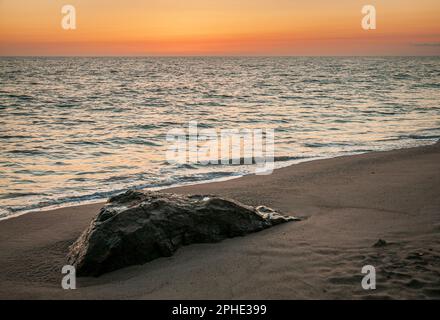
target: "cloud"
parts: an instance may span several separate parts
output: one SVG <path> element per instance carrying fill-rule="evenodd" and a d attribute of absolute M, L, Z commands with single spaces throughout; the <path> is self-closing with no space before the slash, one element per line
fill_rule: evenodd
<path fill-rule="evenodd" d="M 424 43 L 416 43 L 412 44 L 413 46 L 424 47 L 440 47 L 440 42 L 426 42 Z"/>

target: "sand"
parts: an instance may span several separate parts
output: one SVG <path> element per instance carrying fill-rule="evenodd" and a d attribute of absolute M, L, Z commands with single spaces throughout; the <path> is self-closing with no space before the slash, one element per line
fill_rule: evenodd
<path fill-rule="evenodd" d="M 61 271 L 69 245 L 78 237 L 103 204 L 86 205 L 28 214 L 0 222 L 0 299 L 262 299 L 377 299 L 440 298 L 440 143 L 431 146 L 334 158 L 303 163 L 280 169 L 268 176 L 248 176 L 234 180 L 170 189 L 169 191 L 181 193 L 208 193 L 231 197 L 251 205 L 263 204 L 303 218 L 303 221 L 284 224 L 258 233 L 213 244 L 196 244 L 179 249 L 173 257 L 159 259 L 143 265 L 129 267 L 95 278 L 78 278 L 78 289 L 68 291 L 61 288 Z M 364 290 L 361 286 L 363 265 L 374 265 L 377 273 L 376 290 Z M 381 238 L 388 244 L 380 248 L 372 246 Z"/>

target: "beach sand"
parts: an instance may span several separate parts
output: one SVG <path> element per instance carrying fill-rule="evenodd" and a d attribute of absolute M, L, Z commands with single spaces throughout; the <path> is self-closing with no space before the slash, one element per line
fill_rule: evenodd
<path fill-rule="evenodd" d="M 0 299 L 169 299 L 297 299 L 440 298 L 440 143 L 431 146 L 334 158 L 303 163 L 280 169 L 268 176 L 248 176 L 228 181 L 181 187 L 168 190 L 179 193 L 207 193 L 230 197 L 251 205 L 263 204 L 302 218 L 300 222 L 288 223 L 246 236 L 212 244 L 196 244 L 179 249 L 172 257 L 159 259 L 143 265 L 129 267 L 95 278 L 78 278 L 78 289 L 68 291 L 61 288 L 61 267 L 65 264 L 68 247 L 88 225 L 103 204 L 86 205 L 28 214 L 0 222 Z M 374 265 L 377 273 L 377 290 L 363 290 L 361 268 L 365 265 Z M 388 244 L 380 248 L 372 246 L 381 238 Z"/>

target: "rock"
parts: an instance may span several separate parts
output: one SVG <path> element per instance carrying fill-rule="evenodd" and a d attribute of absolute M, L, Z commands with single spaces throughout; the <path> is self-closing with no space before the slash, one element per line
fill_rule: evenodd
<path fill-rule="evenodd" d="M 127 266 L 144 263 L 160 257 L 171 256 L 179 247 L 195 243 L 206 243 L 217 242 L 227 238 L 242 236 L 265 229 L 277 224 L 299 219 L 285 216 L 269 208 L 262 206 L 255 208 L 235 201 L 214 196 L 198 195 L 190 196 L 167 193 L 131 191 L 110 198 L 107 204 L 95 218 L 87 229 L 70 248 L 68 259 L 69 263 L 76 267 L 77 276 L 95 276 Z"/>
<path fill-rule="evenodd" d="M 383 247 L 387 245 L 387 242 L 384 240 L 380 239 L 372 246 L 375 247 Z"/>

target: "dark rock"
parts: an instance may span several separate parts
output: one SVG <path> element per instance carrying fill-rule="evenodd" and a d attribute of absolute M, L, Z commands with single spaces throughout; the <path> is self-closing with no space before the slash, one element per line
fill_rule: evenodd
<path fill-rule="evenodd" d="M 123 194 L 110 198 L 107 205 L 103 208 L 87 229 L 70 248 L 68 259 L 70 264 L 74 265 L 78 276 L 95 276 L 130 265 L 141 264 L 160 257 L 171 256 L 179 247 L 195 243 L 204 243 L 217 242 L 227 238 L 235 237 L 262 230 L 277 224 L 299 219 L 292 217 L 286 217 L 269 208 L 262 206 L 256 208 L 244 205 L 236 201 L 213 196 L 197 195 L 191 196 L 154 192 L 143 192 L 130 190 Z"/>
<path fill-rule="evenodd" d="M 380 239 L 372 246 L 375 247 L 383 247 L 387 245 L 387 242 L 384 240 Z"/>

